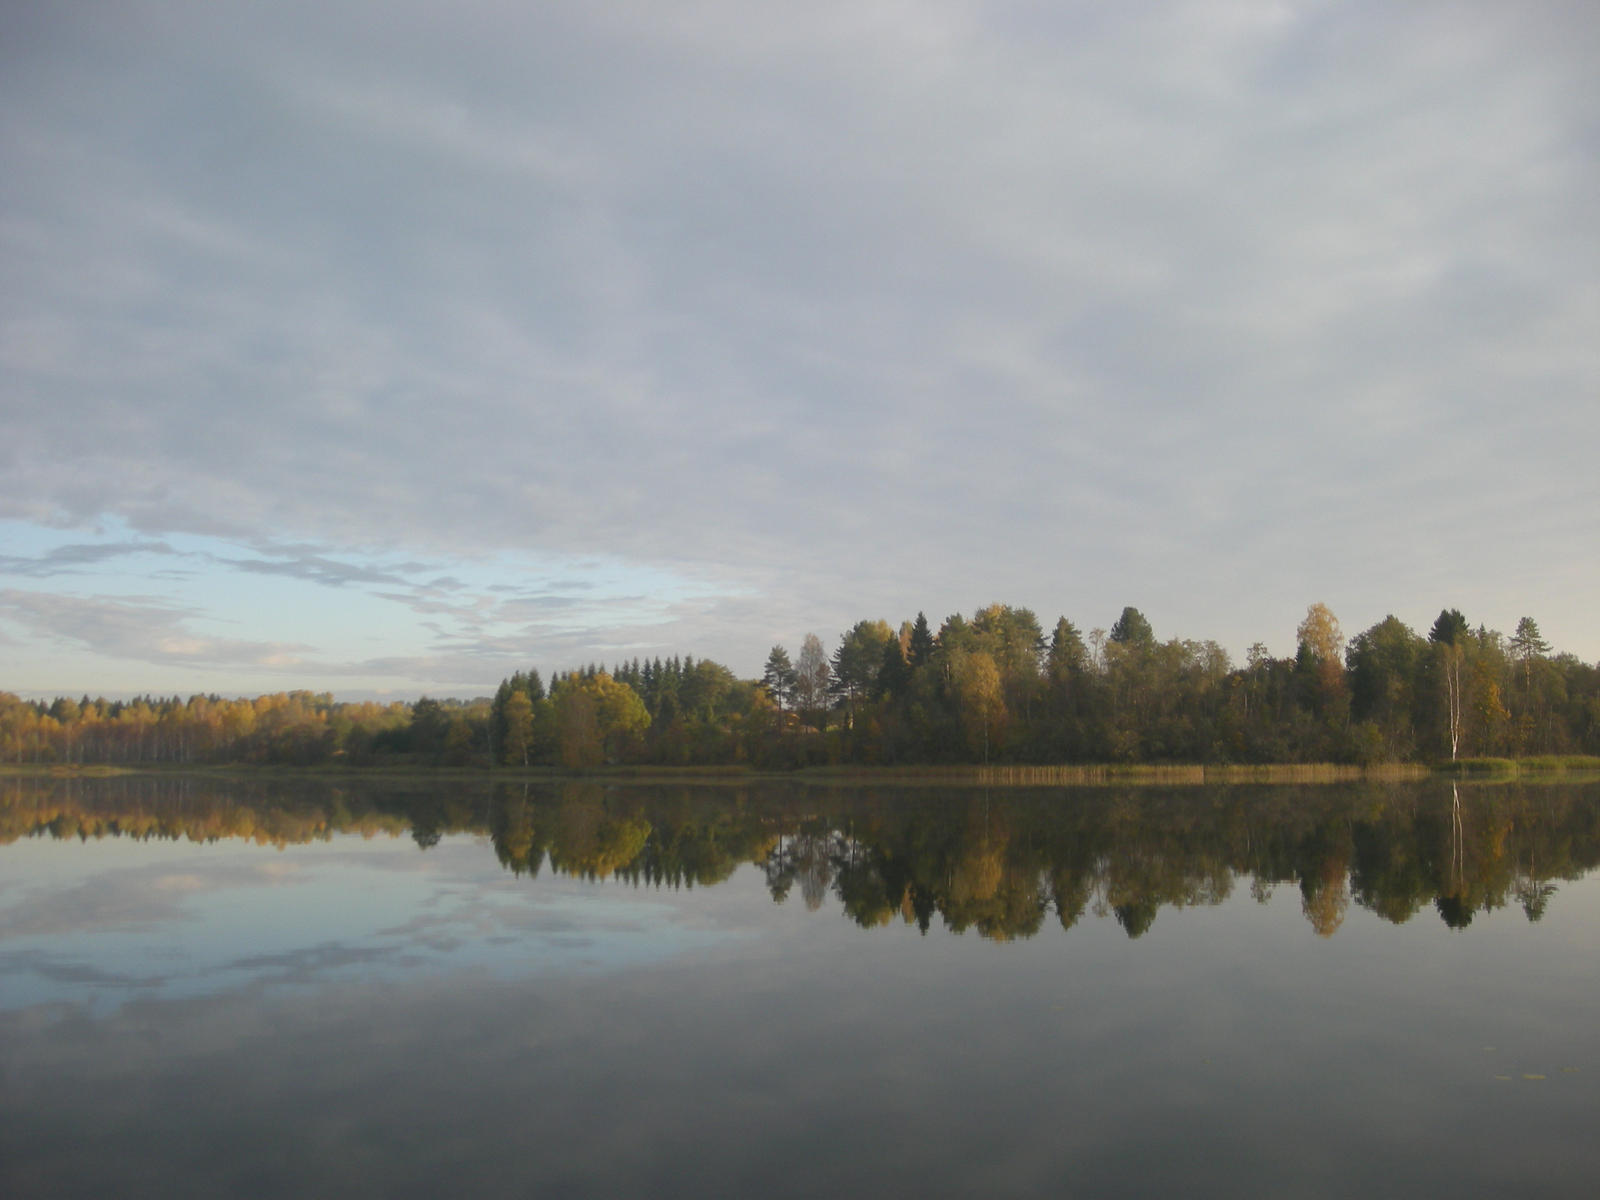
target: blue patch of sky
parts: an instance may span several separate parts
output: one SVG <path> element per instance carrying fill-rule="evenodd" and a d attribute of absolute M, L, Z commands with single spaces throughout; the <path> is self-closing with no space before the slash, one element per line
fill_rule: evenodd
<path fill-rule="evenodd" d="M 414 556 L 289 545 L 283 554 L 197 534 L 140 535 L 115 518 L 105 518 L 93 530 L 48 528 L 20 521 L 0 522 L 0 556 L 41 561 L 68 546 L 116 547 L 149 544 L 153 547 L 80 563 L 63 563 L 59 574 L 0 573 L 4 586 L 66 596 L 145 597 L 192 612 L 183 624 L 194 636 L 303 645 L 298 658 L 332 664 L 424 655 L 450 647 L 440 634 L 470 639 L 477 632 L 536 638 L 541 631 L 602 624 L 612 629 L 653 625 L 665 619 L 673 605 L 701 598 L 742 594 L 738 587 L 698 581 L 665 568 L 599 555 L 546 555 L 532 551 L 419 561 Z M 296 561 L 308 556 L 395 578 L 331 583 L 294 573 Z M 407 601 L 441 605 L 439 612 L 420 611 Z M 239 564 L 256 563 L 267 569 L 254 571 Z"/>

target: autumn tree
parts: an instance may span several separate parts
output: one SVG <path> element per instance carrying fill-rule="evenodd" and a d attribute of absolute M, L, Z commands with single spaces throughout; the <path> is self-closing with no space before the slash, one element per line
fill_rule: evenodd
<path fill-rule="evenodd" d="M 1326 605 L 1319 602 L 1308 607 L 1307 614 L 1297 629 L 1297 643 L 1308 650 L 1320 664 L 1331 664 L 1336 668 L 1341 665 L 1344 646 L 1344 639 L 1338 620 Z"/>
<path fill-rule="evenodd" d="M 983 762 L 988 763 L 991 745 L 1003 729 L 1007 713 L 1000 673 L 992 657 L 984 651 L 963 651 L 955 655 L 952 664 L 952 672 L 962 725 L 967 733 L 969 744 L 974 752 L 981 752 Z"/>
<path fill-rule="evenodd" d="M 990 655 L 999 673 L 1007 707 L 1027 720 L 1031 719 L 1033 702 L 1039 689 L 1041 662 L 1046 645 L 1039 622 L 1032 610 L 996 603 L 977 610 L 970 624 L 973 646 Z"/>
<path fill-rule="evenodd" d="M 1314 719 L 1305 732 L 1317 757 L 1336 756 L 1347 752 L 1345 748 L 1348 738 L 1349 699 L 1345 684 L 1343 659 L 1344 639 L 1338 620 L 1327 606 L 1319 602 L 1309 606 L 1305 617 L 1297 628 L 1297 652 L 1295 666 L 1297 689 Z"/>
<path fill-rule="evenodd" d="M 1505 705 L 1501 684 L 1507 665 L 1500 635 L 1480 628 L 1475 638 L 1470 659 L 1470 675 L 1467 686 L 1470 726 L 1478 753 L 1494 755 L 1503 751 L 1511 714 Z"/>
<path fill-rule="evenodd" d="M 827 708 L 831 670 L 826 653 L 819 638 L 809 632 L 804 638 L 796 670 L 795 704 L 798 709 L 807 714 L 810 722 L 817 725 Z"/>
<path fill-rule="evenodd" d="M 621 760 L 630 742 L 650 725 L 651 718 L 638 695 L 627 685 L 616 682 L 607 672 L 597 672 L 591 675 L 565 677 L 552 691 L 562 763 L 570 767 L 590 767 Z"/>
<path fill-rule="evenodd" d="M 534 705 L 524 690 L 516 690 L 509 695 L 503 709 L 503 760 L 509 764 L 528 765 L 533 742 L 534 728 Z"/>

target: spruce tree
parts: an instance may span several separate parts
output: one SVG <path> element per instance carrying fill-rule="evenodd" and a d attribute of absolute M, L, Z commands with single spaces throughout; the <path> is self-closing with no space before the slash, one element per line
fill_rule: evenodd
<path fill-rule="evenodd" d="M 935 641 L 924 613 L 919 610 L 911 632 L 909 648 L 909 666 L 914 669 L 923 665 L 930 660 L 935 648 Z"/>

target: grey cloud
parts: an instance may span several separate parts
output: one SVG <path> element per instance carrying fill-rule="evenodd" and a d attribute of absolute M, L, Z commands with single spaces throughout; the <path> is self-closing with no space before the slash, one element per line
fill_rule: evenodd
<path fill-rule="evenodd" d="M 427 597 L 425 593 L 411 592 L 373 592 L 377 597 L 406 605 L 421 614 L 464 617 L 472 611 L 470 606 L 445 600 Z"/>
<path fill-rule="evenodd" d="M 442 654 L 480 660 L 519 661 L 541 654 L 564 653 L 574 646 L 615 647 L 619 633 L 628 645 L 638 645 L 639 629 L 662 625 L 671 606 L 644 594 L 592 595 L 563 595 L 557 589 L 567 585 L 558 585 L 547 590 L 532 591 L 491 588 L 487 594 L 437 594 L 429 587 L 403 592 L 374 592 L 376 597 L 404 605 L 427 620 L 422 625 L 434 637 L 434 648 Z"/>
<path fill-rule="evenodd" d="M 215 637 L 196 631 L 191 622 L 202 614 L 155 597 L 85 597 L 10 589 L 0 590 L 0 616 L 26 628 L 34 636 L 83 647 L 114 658 L 133 659 L 157 664 L 190 663 L 202 667 L 239 665 L 293 666 L 312 648 L 303 644 L 264 642 Z"/>
<path fill-rule="evenodd" d="M 564 609 L 585 605 L 587 603 L 582 597 L 568 595 L 546 594 L 533 596 L 523 596 L 507 602 L 504 607 L 508 615 L 521 610 L 531 610 L 531 612 L 541 612 L 545 610 Z"/>
<path fill-rule="evenodd" d="M 300 579 L 319 584 L 337 587 L 352 583 L 378 583 L 391 584 L 404 581 L 401 576 L 391 572 L 361 565 L 339 561 L 318 555 L 303 555 L 289 559 L 240 559 L 218 558 L 219 563 L 247 573 L 282 576 Z"/>
<path fill-rule="evenodd" d="M 1334 586 L 1382 610 L 1465 589 L 1480 608 L 1516 604 L 1516 593 L 1461 565 L 1558 511 L 1540 553 L 1600 538 L 1586 448 L 1600 441 L 1594 338 L 1597 18 L 1574 6 L 1143 7 L 1135 12 L 873 4 L 748 7 L 716 3 L 490 10 L 450 23 L 358 6 L 319 16 L 314 43 L 295 4 L 196 14 L 181 39 L 158 8 L 129 4 L 98 30 L 38 18 L 31 56 L 1 82 L 8 166 L 0 343 L 15 441 L 0 508 L 78 520 L 118 512 L 139 529 L 302 539 L 312 548 L 241 569 L 399 589 L 410 571 L 339 566 L 340 548 L 405 543 L 418 555 L 534 549 L 695 566 L 736 582 L 770 581 L 766 611 L 789 609 L 779 630 L 752 605 L 729 627 L 688 616 L 674 629 L 749 648 L 781 632 L 1004 598 L 1096 623 L 1130 600 L 1183 617 L 1186 633 L 1247 641 Z M 1394 512 L 1453 514 L 1476 505 L 1486 470 L 1498 481 L 1498 509 L 1473 526 L 1440 515 L 1425 546 L 1395 529 Z M 1565 570 L 1552 594 L 1593 592 L 1593 570 Z M 413 603 L 465 623 L 476 618 L 424 590 Z"/>
<path fill-rule="evenodd" d="M 423 626 L 442 638 L 453 636 L 445 622 L 451 623 L 456 631 L 468 631 L 472 636 L 498 621 L 499 602 L 488 596 L 460 595 L 453 590 L 441 594 L 430 586 L 399 592 L 374 591 L 375 597 L 403 605 L 418 616 L 437 619 L 424 621 Z"/>
<path fill-rule="evenodd" d="M 612 595 L 602 597 L 565 595 L 552 591 L 542 593 L 524 594 L 501 602 L 498 611 L 501 619 L 508 622 L 547 620 L 552 611 L 580 608 L 589 613 L 621 610 L 652 602 L 650 597 L 644 594 Z"/>
<path fill-rule="evenodd" d="M 36 557 L 0 556 L 0 573 L 40 578 L 64 574 L 79 573 L 82 568 L 94 566 L 115 558 L 146 554 L 173 555 L 177 553 L 169 544 L 157 541 L 128 542 L 92 544 L 88 543 L 63 545 Z"/>

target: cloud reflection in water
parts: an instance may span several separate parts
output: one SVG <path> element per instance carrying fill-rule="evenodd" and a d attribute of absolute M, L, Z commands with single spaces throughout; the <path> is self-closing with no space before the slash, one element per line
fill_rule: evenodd
<path fill-rule="evenodd" d="M 671 904 L 614 888 L 553 879 L 536 888 L 507 877 L 476 837 L 452 837 L 421 855 L 410 841 L 341 837 L 279 853 L 235 844 L 123 843 L 110 867 L 104 854 L 84 855 L 82 846 L 33 842 L 6 848 L 7 860 L 18 863 L 22 882 L 0 894 L 0 1010 L 66 1002 L 102 1015 L 134 998 L 173 998 L 261 987 L 292 988 L 468 970 L 504 976 L 602 970 L 654 961 L 721 940 L 728 932 L 679 923 Z"/>

